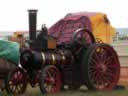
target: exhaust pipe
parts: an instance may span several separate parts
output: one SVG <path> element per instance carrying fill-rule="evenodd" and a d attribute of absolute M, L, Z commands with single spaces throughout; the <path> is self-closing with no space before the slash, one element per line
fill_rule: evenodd
<path fill-rule="evenodd" d="M 36 28 L 37 16 L 37 11 L 39 10 L 28 10 L 29 16 L 29 40 L 30 40 L 34 41 L 36 38 L 36 30 L 37 32 Z"/>

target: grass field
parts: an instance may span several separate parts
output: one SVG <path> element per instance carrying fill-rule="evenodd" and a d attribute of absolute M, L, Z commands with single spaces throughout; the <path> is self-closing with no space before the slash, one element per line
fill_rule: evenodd
<path fill-rule="evenodd" d="M 100 92 L 88 91 L 67 91 L 63 92 L 65 91 L 59 93 L 53 94 L 44 95 L 40 94 L 41 93 L 36 91 L 35 93 L 35 91 L 29 92 L 25 93 L 27 94 L 17 95 L 20 96 L 128 96 L 128 90 L 119 90 L 117 91 L 107 91 L 103 92 L 102 90 L 102 92 L 98 91 Z M 1 93 L 1 96 L 10 96 L 4 93 Z"/>
<path fill-rule="evenodd" d="M 103 92 L 99 92 L 85 91 L 70 91 L 62 92 L 57 94 L 47 95 L 50 96 L 128 96 L 128 91 L 124 90 L 126 91 L 122 90 L 119 90 L 121 91 L 113 91 Z"/>
<path fill-rule="evenodd" d="M 34 88 L 28 87 L 27 92 L 25 94 L 19 95 L 17 96 L 128 96 L 128 90 L 127 89 L 123 90 L 119 90 L 109 91 L 94 91 L 82 90 L 84 89 L 80 90 L 76 90 L 78 91 L 74 90 L 72 90 L 68 91 L 70 90 L 60 92 L 60 93 L 53 94 L 49 94 L 47 95 L 41 94 L 40 90 L 38 89 L 40 88 Z M 1 92 L 0 96 L 9 96 L 11 95 L 7 95 L 5 91 L 3 92 Z"/>

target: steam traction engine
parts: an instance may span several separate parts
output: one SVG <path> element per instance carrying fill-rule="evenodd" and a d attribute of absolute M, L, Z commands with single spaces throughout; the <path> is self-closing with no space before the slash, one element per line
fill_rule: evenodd
<path fill-rule="evenodd" d="M 88 88 L 88 89 L 99 90 L 109 90 L 113 89 L 116 85 L 118 81 L 120 72 L 120 66 L 118 58 L 116 53 L 112 47 L 106 44 L 101 44 L 95 43 L 95 41 L 94 37 L 90 31 L 85 29 L 80 28 L 74 32 L 73 33 L 71 39 L 70 37 L 70 42 L 64 42 L 57 44 L 56 39 L 55 37 L 51 36 L 48 35 L 47 29 L 43 24 L 42 29 L 43 30 L 37 31 L 36 28 L 36 14 L 37 10 L 29 10 L 29 40 L 25 42 L 30 46 L 21 49 L 21 56 L 20 60 L 21 64 L 22 67 L 20 67 L 10 72 L 10 76 L 8 76 L 8 83 L 7 81 L 8 87 L 8 91 L 15 94 L 24 92 L 26 88 L 28 82 L 34 87 L 37 85 L 39 85 L 42 92 L 45 93 L 52 93 L 60 91 L 61 87 L 62 89 L 64 85 L 66 85 L 70 88 L 79 88 L 80 86 L 85 84 Z"/>

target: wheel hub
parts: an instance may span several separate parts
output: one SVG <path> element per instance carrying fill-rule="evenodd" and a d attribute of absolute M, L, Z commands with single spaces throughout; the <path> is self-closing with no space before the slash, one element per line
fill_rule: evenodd
<path fill-rule="evenodd" d="M 98 69 L 99 71 L 103 73 L 105 73 L 107 70 L 107 66 L 105 64 L 101 62 L 100 64 L 99 62 Z"/>
<path fill-rule="evenodd" d="M 55 83 L 55 79 L 53 77 L 49 77 L 51 78 L 48 78 L 47 82 L 49 83 L 47 84 L 54 84 Z"/>

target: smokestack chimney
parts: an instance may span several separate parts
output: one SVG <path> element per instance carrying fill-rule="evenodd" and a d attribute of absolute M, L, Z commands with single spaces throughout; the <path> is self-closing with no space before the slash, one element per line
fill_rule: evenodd
<path fill-rule="evenodd" d="M 36 38 L 36 24 L 37 18 L 36 20 L 37 15 L 37 11 L 39 10 L 28 10 L 29 14 L 29 40 L 35 40 Z"/>

